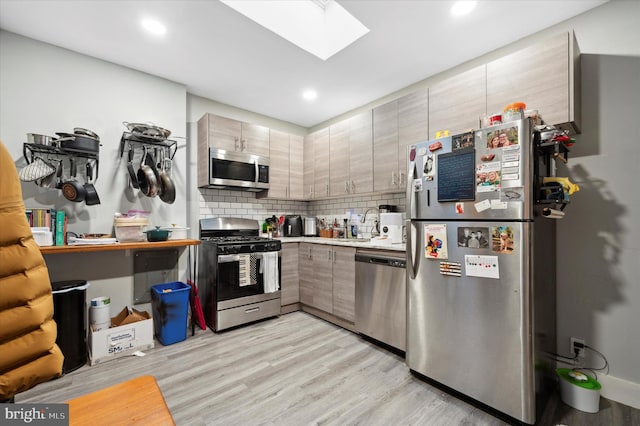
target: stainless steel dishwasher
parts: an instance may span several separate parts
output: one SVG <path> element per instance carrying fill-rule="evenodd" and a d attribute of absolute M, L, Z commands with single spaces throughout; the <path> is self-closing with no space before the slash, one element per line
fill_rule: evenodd
<path fill-rule="evenodd" d="M 360 333 L 398 349 L 406 351 L 406 261 L 404 252 L 400 252 L 373 250 L 357 250 L 355 259 L 356 263 L 355 306 L 355 328 Z"/>

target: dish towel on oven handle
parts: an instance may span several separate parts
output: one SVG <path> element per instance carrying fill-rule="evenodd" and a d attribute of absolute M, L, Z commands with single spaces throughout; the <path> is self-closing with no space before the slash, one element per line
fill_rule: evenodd
<path fill-rule="evenodd" d="M 252 268 L 251 261 L 251 254 L 242 254 L 238 256 L 239 260 L 239 286 L 242 287 L 256 284 L 254 278 L 254 282 L 252 282 L 251 277 L 251 272 Z"/>
<path fill-rule="evenodd" d="M 279 290 L 278 274 L 278 252 L 263 252 L 262 255 L 262 261 L 260 265 L 260 271 L 263 275 L 264 293 L 271 293 Z"/>

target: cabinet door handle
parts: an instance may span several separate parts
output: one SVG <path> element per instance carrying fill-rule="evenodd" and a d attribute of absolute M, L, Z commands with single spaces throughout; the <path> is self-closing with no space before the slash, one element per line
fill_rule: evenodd
<path fill-rule="evenodd" d="M 239 151 L 240 150 L 239 147 L 239 138 L 237 137 L 233 139 L 235 140 L 234 141 L 235 151 Z"/>
<path fill-rule="evenodd" d="M 353 181 L 351 181 L 351 193 L 355 193 L 356 192 L 355 189 L 355 182 Z"/>
<path fill-rule="evenodd" d="M 396 179 L 396 172 L 394 171 L 392 171 L 391 181 L 391 185 L 393 186 L 397 186 Z"/>
<path fill-rule="evenodd" d="M 244 138 L 241 142 L 241 149 L 242 151 L 246 150 L 247 146 L 247 140 L 245 139 Z"/>
<path fill-rule="evenodd" d="M 399 174 L 400 178 L 400 183 L 399 181 L 400 186 L 404 185 L 405 179 L 405 173 L 401 171 Z"/>
<path fill-rule="evenodd" d="M 336 254 L 335 250 L 331 251 L 333 252 L 333 261 L 335 264 L 336 260 Z"/>
<path fill-rule="evenodd" d="M 348 180 L 345 180 L 345 192 L 348 193 L 349 193 L 349 184 Z"/>
<path fill-rule="evenodd" d="M 326 187 L 326 194 L 328 197 L 329 193 L 329 184 L 327 184 Z"/>
<path fill-rule="evenodd" d="M 332 252 L 330 249 L 328 252 L 328 260 L 331 261 L 332 259 Z"/>

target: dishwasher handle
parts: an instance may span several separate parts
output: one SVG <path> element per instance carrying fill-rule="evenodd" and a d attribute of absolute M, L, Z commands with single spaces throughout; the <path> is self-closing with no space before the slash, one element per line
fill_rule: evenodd
<path fill-rule="evenodd" d="M 406 259 L 404 258 L 383 256 L 369 255 L 360 254 L 356 253 L 355 262 L 361 262 L 375 265 L 379 265 L 392 267 L 405 268 L 406 266 Z"/>

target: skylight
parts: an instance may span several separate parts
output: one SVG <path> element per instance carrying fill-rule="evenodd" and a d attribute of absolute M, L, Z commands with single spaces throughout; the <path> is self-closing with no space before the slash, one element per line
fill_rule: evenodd
<path fill-rule="evenodd" d="M 221 0 L 221 2 L 292 43 L 323 60 L 327 59 L 345 48 L 370 31 L 334 0 L 301 0 L 297 1 L 285 0 Z"/>

